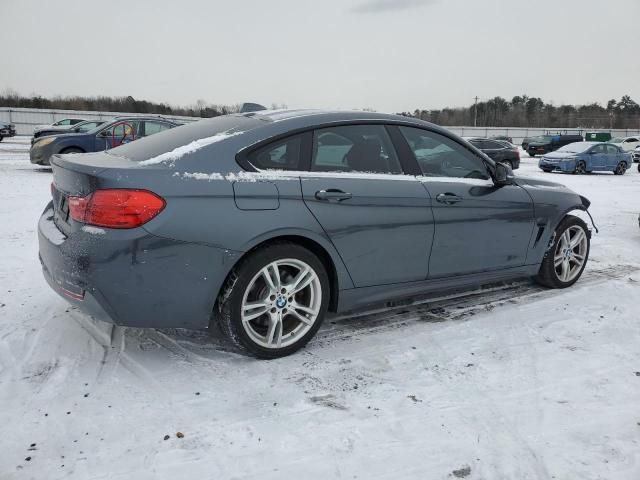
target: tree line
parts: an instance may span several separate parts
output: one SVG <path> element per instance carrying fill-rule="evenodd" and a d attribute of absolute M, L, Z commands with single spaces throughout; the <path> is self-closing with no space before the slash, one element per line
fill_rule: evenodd
<path fill-rule="evenodd" d="M 552 103 L 545 103 L 541 98 L 518 95 L 509 100 L 498 96 L 486 101 L 475 103 L 466 107 L 437 109 L 417 109 L 412 112 L 401 112 L 402 115 L 419 118 L 444 126 L 467 126 L 476 125 L 482 127 L 570 127 L 609 129 L 640 129 L 640 106 L 628 95 L 622 96 L 620 100 L 610 99 L 605 106 L 596 102 L 583 105 L 571 105 L 565 104 L 557 106 Z"/>
<path fill-rule="evenodd" d="M 412 112 L 400 112 L 401 115 L 419 118 L 444 126 L 465 126 L 476 125 L 482 127 L 546 127 L 640 129 L 640 106 L 628 95 L 622 96 L 620 100 L 610 99 L 605 106 L 596 102 L 583 105 L 571 105 L 565 104 L 557 106 L 552 103 L 547 103 L 538 97 L 530 97 L 526 95 L 516 95 L 510 101 L 499 96 L 464 107 L 436 109 L 416 109 Z M 240 111 L 241 104 L 229 105 L 213 104 L 200 100 L 189 106 L 174 106 L 168 104 L 135 99 L 131 96 L 123 97 L 91 96 L 60 96 L 46 98 L 39 95 L 23 96 L 10 89 L 0 93 L 0 106 L 14 108 L 52 109 L 86 111 L 107 111 L 129 113 L 144 113 L 208 118 Z M 273 104 L 272 108 L 282 108 L 286 106 Z"/>
<path fill-rule="evenodd" d="M 88 97 L 82 96 L 58 96 L 47 98 L 39 95 L 23 96 L 10 89 L 0 93 L 0 106 L 14 108 L 52 109 L 65 110 L 111 112 L 134 113 L 199 117 L 207 118 L 222 115 L 239 112 L 242 105 L 221 105 L 208 103 L 203 100 L 198 100 L 194 105 L 186 106 L 175 106 L 164 103 L 152 102 L 145 100 L 137 100 L 130 96 L 124 97 L 92 96 Z"/>

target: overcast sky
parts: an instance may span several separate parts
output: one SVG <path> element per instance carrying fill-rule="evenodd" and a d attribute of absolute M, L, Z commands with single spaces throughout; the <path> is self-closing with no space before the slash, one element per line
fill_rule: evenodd
<path fill-rule="evenodd" d="M 527 94 L 560 104 L 599 102 L 629 94 L 640 102 L 640 0 L 225 0 L 0 0 L 0 91 L 10 87 L 23 94 L 62 95 L 115 95 L 186 105 L 201 99 L 211 103 L 232 104 L 248 101 L 283 104 L 290 107 L 369 108 L 387 112 L 469 105 L 477 94 L 482 99 Z"/>

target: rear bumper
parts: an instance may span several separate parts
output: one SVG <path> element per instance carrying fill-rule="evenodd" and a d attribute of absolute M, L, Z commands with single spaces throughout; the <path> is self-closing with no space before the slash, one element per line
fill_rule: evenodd
<path fill-rule="evenodd" d="M 180 242 L 153 236 L 141 228 L 129 230 L 95 229 L 79 230 L 66 237 L 53 222 L 53 210 L 50 203 L 39 221 L 38 231 L 39 243 L 39 255 L 45 278 L 53 290 L 70 303 L 94 318 L 119 325 L 137 327 L 202 329 L 208 327 L 217 295 L 225 278 L 238 255 L 234 252 L 210 246 Z"/>

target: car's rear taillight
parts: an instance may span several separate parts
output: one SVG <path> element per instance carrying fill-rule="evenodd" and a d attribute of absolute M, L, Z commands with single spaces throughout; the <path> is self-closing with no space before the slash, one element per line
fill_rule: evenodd
<path fill-rule="evenodd" d="M 165 200 L 152 192 L 144 190 L 122 189 L 105 189 L 96 191 L 84 197 L 70 196 L 68 202 L 70 215 L 75 221 L 102 227 L 124 229 L 138 227 L 148 222 L 162 211 L 166 205 Z"/>

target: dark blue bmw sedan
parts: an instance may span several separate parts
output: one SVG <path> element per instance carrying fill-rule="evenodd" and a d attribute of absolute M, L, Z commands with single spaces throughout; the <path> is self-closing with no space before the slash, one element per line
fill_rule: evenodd
<path fill-rule="evenodd" d="M 328 311 L 343 311 L 400 298 L 528 276 L 551 288 L 565 288 L 577 282 L 588 262 L 591 229 L 572 211 L 587 210 L 590 201 L 559 184 L 513 176 L 509 166 L 495 162 L 462 139 L 430 123 L 404 117 L 365 112 L 267 111 L 217 117 L 176 128 L 100 153 L 52 156 L 52 199 L 39 220 L 39 253 L 46 280 L 55 291 L 90 315 L 115 324 L 142 327 L 219 328 L 233 347 L 258 357 L 273 358 L 289 354 L 304 346 L 315 334 Z"/>

